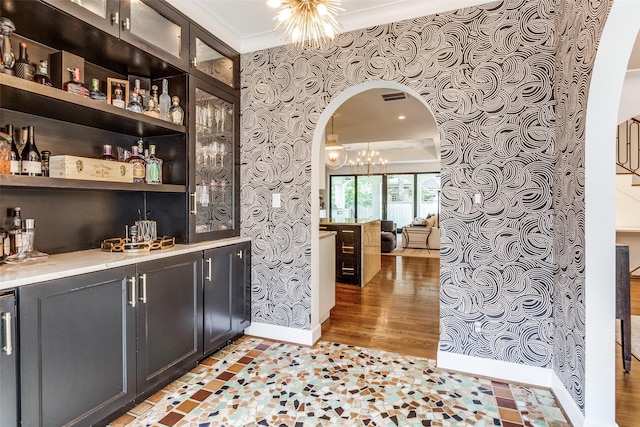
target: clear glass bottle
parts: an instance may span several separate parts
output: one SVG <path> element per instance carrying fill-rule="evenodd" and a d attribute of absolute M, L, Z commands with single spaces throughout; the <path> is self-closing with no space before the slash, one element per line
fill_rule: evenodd
<path fill-rule="evenodd" d="M 53 87 L 53 85 L 49 77 L 48 72 L 48 61 L 41 60 L 39 64 L 38 70 L 34 77 L 34 81 L 38 83 L 46 86 Z"/>
<path fill-rule="evenodd" d="M 143 107 L 140 101 L 139 95 L 135 92 L 133 92 L 131 96 L 129 101 L 129 105 L 127 106 L 127 110 L 134 112 L 142 113 L 143 111 Z"/>
<path fill-rule="evenodd" d="M 15 254 L 9 256 L 5 259 L 5 263 L 10 264 L 15 264 L 38 261 L 39 260 L 46 260 L 49 255 L 45 253 L 37 251 L 34 247 L 35 237 L 35 219 L 24 219 L 24 230 L 22 230 L 23 244 L 22 248 Z"/>
<path fill-rule="evenodd" d="M 27 52 L 27 44 L 23 42 L 20 43 L 19 58 L 15 62 L 13 69 L 16 77 L 32 81 L 34 80 L 34 73 L 35 71 L 33 65 L 31 65 L 28 53 Z"/>
<path fill-rule="evenodd" d="M 124 95 L 122 87 L 120 83 L 117 83 L 115 88 L 114 91 L 114 97 L 112 100 L 112 105 L 115 106 L 119 108 L 125 108 L 126 104 L 124 99 Z"/>
<path fill-rule="evenodd" d="M 13 210 L 13 215 L 8 232 L 9 234 L 10 246 L 9 255 L 14 255 L 19 253 L 23 251 L 25 244 L 22 226 L 21 211 L 21 207 L 15 207 Z"/>
<path fill-rule="evenodd" d="M 41 153 L 41 164 L 42 176 L 45 177 L 49 177 L 50 175 L 50 160 L 51 152 L 47 150 L 43 150 Z"/>
<path fill-rule="evenodd" d="M 183 109 L 179 106 L 180 98 L 177 96 L 172 96 L 172 105 L 169 110 L 169 121 L 175 124 L 179 125 L 183 125 L 184 121 L 184 116 L 185 114 Z"/>
<path fill-rule="evenodd" d="M 140 138 L 137 142 L 138 151 L 138 155 L 143 159 L 145 159 L 145 155 L 142 153 L 145 153 L 144 142 L 142 138 Z"/>
<path fill-rule="evenodd" d="M 11 139 L 10 167 L 10 175 L 21 175 L 21 155 L 19 151 L 15 142 L 14 131 L 13 125 L 8 124 L 5 128 L 5 132 Z"/>
<path fill-rule="evenodd" d="M 27 139 L 21 154 L 21 167 L 22 175 L 35 176 L 40 176 L 42 173 L 41 157 L 35 143 L 34 128 L 33 126 L 27 126 Z"/>
<path fill-rule="evenodd" d="M 132 145 L 132 155 L 125 162 L 133 165 L 133 183 L 145 183 L 145 161 L 139 154 L 137 145 Z"/>
<path fill-rule="evenodd" d="M 112 161 L 117 161 L 116 157 L 112 155 L 112 146 L 107 144 L 106 144 L 104 145 L 103 146 L 103 153 L 99 160 L 103 160 Z"/>
<path fill-rule="evenodd" d="M 171 102 L 171 99 L 168 93 L 168 79 L 163 79 L 162 83 L 163 87 L 162 89 L 162 93 L 159 98 L 159 108 L 160 118 L 163 120 L 169 120 L 168 115 Z"/>
<path fill-rule="evenodd" d="M 145 159 L 146 163 L 146 182 L 149 184 L 162 184 L 162 166 L 163 162 L 161 158 L 156 157 L 156 145 L 149 145 L 149 156 Z"/>
<path fill-rule="evenodd" d="M 70 80 L 63 84 L 63 90 L 70 93 L 86 98 L 90 98 L 90 92 L 88 88 L 84 83 L 81 78 L 81 72 L 79 68 L 74 68 L 72 69 L 67 69 L 70 73 Z"/>
<path fill-rule="evenodd" d="M 102 92 L 100 90 L 100 82 L 99 80 L 94 78 L 92 81 L 90 93 L 90 98 L 97 101 L 104 103 L 106 103 L 106 95 Z"/>
<path fill-rule="evenodd" d="M 13 68 L 15 64 L 15 57 L 11 41 L 11 35 L 16 28 L 14 23 L 6 17 L 0 17 L 0 32 L 2 35 L 2 44 L 0 50 L 1 55 L 2 53 L 2 62 L 4 66 L 3 73 L 10 75 L 14 75 Z"/>

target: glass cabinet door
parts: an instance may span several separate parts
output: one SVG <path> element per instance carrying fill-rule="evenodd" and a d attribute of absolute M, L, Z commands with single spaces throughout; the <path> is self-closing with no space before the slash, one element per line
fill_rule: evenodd
<path fill-rule="evenodd" d="M 238 55 L 232 52 L 223 44 L 195 25 L 191 25 L 190 30 L 190 41 L 191 57 L 190 72 L 204 79 L 212 77 L 230 88 L 237 88 L 239 83 L 239 60 Z"/>
<path fill-rule="evenodd" d="M 122 0 L 129 7 L 121 7 L 122 18 L 121 23 L 122 29 L 120 38 L 137 45 L 142 45 L 147 48 L 149 52 L 175 65 L 186 69 L 188 57 L 188 21 L 168 6 L 160 2 L 148 2 L 141 0 Z"/>
<path fill-rule="evenodd" d="M 192 113 L 190 119 L 194 131 L 191 137 L 193 151 L 190 189 L 192 193 L 191 208 L 191 240 L 206 240 L 211 238 L 237 235 L 239 230 L 237 188 L 238 171 L 237 166 L 237 141 L 236 104 L 232 98 L 211 86 L 193 77 L 189 80 L 191 97 L 190 106 Z"/>
<path fill-rule="evenodd" d="M 119 0 L 44 0 L 59 9 L 64 11 L 114 36 L 119 37 Z"/>

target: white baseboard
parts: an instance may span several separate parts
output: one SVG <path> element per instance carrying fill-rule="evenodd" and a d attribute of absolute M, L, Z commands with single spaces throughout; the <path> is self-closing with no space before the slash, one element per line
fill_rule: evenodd
<path fill-rule="evenodd" d="M 319 325 L 310 330 L 306 330 L 268 324 L 262 323 L 252 322 L 250 326 L 245 330 L 245 334 L 262 338 L 308 346 L 312 346 L 321 337 L 321 329 Z"/>
<path fill-rule="evenodd" d="M 438 351 L 437 362 L 438 368 L 498 379 L 507 382 L 514 382 L 549 388 L 553 391 L 559 402 L 574 427 L 605 427 L 605 424 L 590 424 L 586 422 L 584 415 L 560 380 L 556 373 L 551 369 L 536 367 L 501 361 L 470 356 L 447 352 Z M 615 427 L 616 423 L 612 423 L 606 427 Z"/>

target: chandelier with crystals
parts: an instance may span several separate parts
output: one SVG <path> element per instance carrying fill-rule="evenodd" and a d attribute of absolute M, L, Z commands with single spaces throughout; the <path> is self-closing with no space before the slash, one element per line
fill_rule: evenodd
<path fill-rule="evenodd" d="M 329 39 L 333 39 L 336 33 L 342 30 L 341 24 L 335 18 L 336 14 L 345 9 L 339 8 L 341 0 L 266 0 L 267 5 L 273 8 L 279 9 L 278 15 L 274 18 L 277 22 L 275 29 L 284 28 L 284 37 L 299 46 L 303 46 L 306 40 L 313 47 L 320 47 L 323 42 Z"/>
<path fill-rule="evenodd" d="M 359 152 L 358 151 L 356 160 L 350 160 L 349 162 L 351 170 L 353 174 L 382 174 L 386 172 L 388 161 L 382 158 L 380 152 L 370 149 L 370 144 L 367 142 L 367 149 Z"/>

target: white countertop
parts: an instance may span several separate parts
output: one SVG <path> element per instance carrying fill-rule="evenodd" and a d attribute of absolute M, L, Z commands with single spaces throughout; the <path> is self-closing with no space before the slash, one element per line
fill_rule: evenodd
<path fill-rule="evenodd" d="M 251 241 L 249 237 L 235 237 L 230 238 L 184 245 L 176 245 L 172 248 L 157 250 L 142 254 L 111 253 L 96 249 L 52 255 L 44 262 L 29 263 L 21 265 L 10 265 L 4 264 L 0 265 L 0 291 L 35 283 L 123 266 L 214 248 L 242 242 Z"/>
<path fill-rule="evenodd" d="M 319 232 L 319 237 L 320 239 L 332 236 L 333 235 L 337 235 L 337 231 L 321 230 Z"/>

